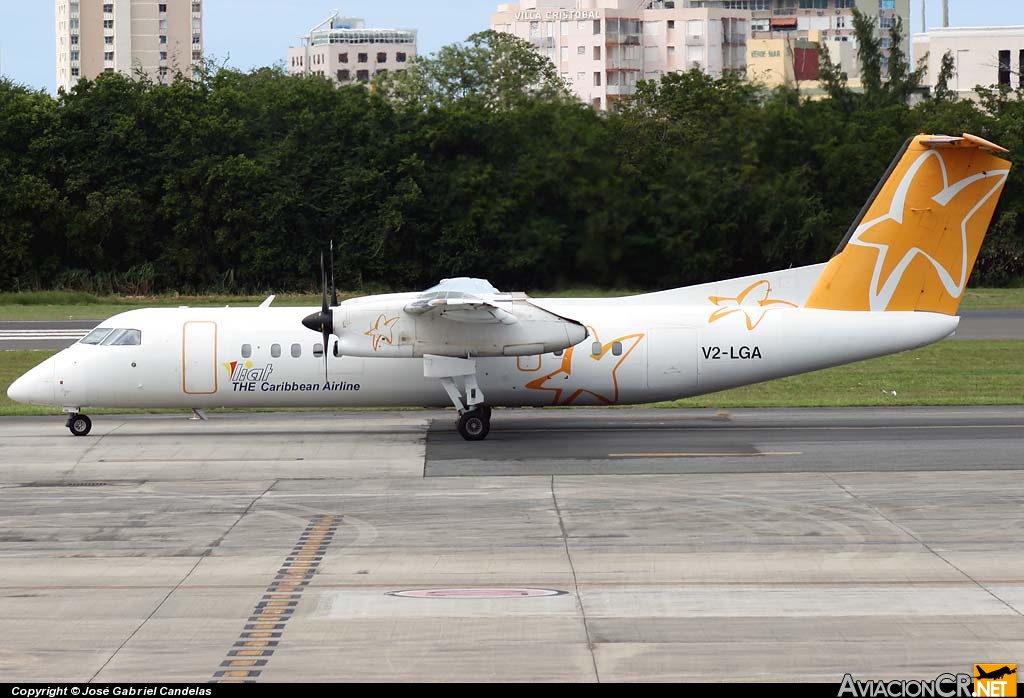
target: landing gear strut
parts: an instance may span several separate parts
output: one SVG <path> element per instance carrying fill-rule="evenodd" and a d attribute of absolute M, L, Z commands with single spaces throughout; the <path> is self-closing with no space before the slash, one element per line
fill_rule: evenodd
<path fill-rule="evenodd" d="M 424 373 L 426 377 L 438 378 L 459 414 L 457 422 L 457 430 L 464 439 L 470 441 L 479 441 L 485 439 L 489 433 L 490 427 L 491 408 L 484 404 L 484 396 L 477 381 L 475 360 L 441 356 L 425 355 L 424 360 Z M 459 387 L 455 379 L 460 377 L 464 378 L 465 394 L 465 404 Z"/>
<path fill-rule="evenodd" d="M 67 421 L 66 425 L 70 431 L 75 436 L 85 436 L 90 433 L 92 426 L 91 420 L 87 415 L 76 413 L 71 413 Z"/>

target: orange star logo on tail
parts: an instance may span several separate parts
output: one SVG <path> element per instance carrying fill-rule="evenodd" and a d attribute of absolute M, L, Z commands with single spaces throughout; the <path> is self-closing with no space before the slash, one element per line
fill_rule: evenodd
<path fill-rule="evenodd" d="M 595 328 L 588 326 L 592 341 L 566 349 L 559 368 L 526 384 L 527 389 L 555 392 L 553 405 L 571 405 L 587 394 L 601 404 L 615 404 L 619 398 L 618 370 L 644 337 L 643 333 L 628 334 L 606 343 L 602 343 Z"/>
<path fill-rule="evenodd" d="M 708 320 L 709 324 L 715 322 L 735 313 L 743 313 L 748 331 L 752 331 L 760 324 L 766 314 L 771 310 L 784 307 L 797 308 L 796 304 L 783 300 L 770 298 L 772 288 L 769 280 L 761 280 L 750 285 L 735 297 L 728 297 L 710 296 L 709 301 L 713 304 L 720 307 L 712 313 Z"/>
<path fill-rule="evenodd" d="M 923 136 L 916 138 L 898 162 L 844 248 L 828 264 L 805 305 L 809 308 L 867 311 L 923 311 L 955 314 L 1009 173 L 1009 163 L 993 154 L 1004 150 L 966 133 L 963 137 Z"/>

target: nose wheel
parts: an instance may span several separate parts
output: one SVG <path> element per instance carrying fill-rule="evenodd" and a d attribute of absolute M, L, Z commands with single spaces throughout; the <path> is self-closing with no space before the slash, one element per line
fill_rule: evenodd
<path fill-rule="evenodd" d="M 81 414 L 71 414 L 66 424 L 71 433 L 75 436 L 85 436 L 90 433 L 92 426 L 91 420 L 88 416 Z"/>
<path fill-rule="evenodd" d="M 459 415 L 457 423 L 457 428 L 460 435 L 467 441 L 477 441 L 484 440 L 489 435 L 491 410 L 489 407 L 483 406 L 464 411 Z"/>

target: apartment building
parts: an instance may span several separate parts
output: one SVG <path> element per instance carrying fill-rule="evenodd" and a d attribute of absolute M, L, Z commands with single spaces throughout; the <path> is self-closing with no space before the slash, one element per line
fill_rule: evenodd
<path fill-rule="evenodd" d="M 286 68 L 291 75 L 316 75 L 328 77 L 340 84 L 369 81 L 373 76 L 391 71 L 403 72 L 417 53 L 417 31 L 407 29 L 383 29 L 367 28 L 363 19 L 347 18 L 335 14 L 310 30 L 307 36 L 301 38 L 301 46 L 289 48 Z"/>
<path fill-rule="evenodd" d="M 934 89 L 940 71 L 943 56 L 948 52 L 954 59 L 954 75 L 948 86 L 962 98 L 977 99 L 976 87 L 1005 86 L 1012 89 L 1024 88 L 1024 26 L 998 27 L 935 28 L 926 33 L 917 34 L 913 38 L 914 57 L 923 57 L 927 54 L 926 69 L 923 85 Z"/>
<path fill-rule="evenodd" d="M 70 90 L 82 77 L 92 79 L 104 72 L 119 72 L 129 75 L 145 74 L 152 79 L 166 82 L 178 72 L 190 75 L 192 66 L 203 59 L 202 0 L 56 0 L 56 81 L 58 89 Z"/>
<path fill-rule="evenodd" d="M 667 73 L 686 71 L 697 67 L 717 77 L 726 72 L 745 72 L 751 11 L 742 9 L 694 7 L 684 7 L 682 2 L 655 0 L 523 0 L 518 3 L 500 4 L 491 19 L 491 29 L 512 34 L 531 42 L 542 54 L 548 56 L 579 97 L 599 109 L 611 109 L 617 99 L 634 94 L 637 82 L 642 79 L 657 79 Z"/>

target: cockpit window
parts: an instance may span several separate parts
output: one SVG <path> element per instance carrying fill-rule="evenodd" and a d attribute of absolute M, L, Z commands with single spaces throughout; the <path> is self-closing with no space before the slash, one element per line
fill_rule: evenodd
<path fill-rule="evenodd" d="M 94 345 L 100 344 L 107 335 L 111 333 L 111 328 L 95 328 L 80 341 L 81 344 Z"/>
<path fill-rule="evenodd" d="M 141 345 L 141 331 L 134 329 L 115 329 L 102 341 L 102 345 L 107 346 L 137 346 Z"/>

